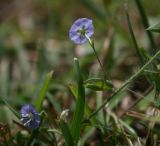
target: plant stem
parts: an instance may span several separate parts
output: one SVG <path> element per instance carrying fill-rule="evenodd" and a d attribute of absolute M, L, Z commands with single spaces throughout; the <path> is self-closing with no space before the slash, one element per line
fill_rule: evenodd
<path fill-rule="evenodd" d="M 85 37 L 88 39 L 89 43 L 91 46 L 97 59 L 102 71 L 104 76 L 104 80 L 108 79 L 106 78 L 106 74 L 102 64 L 99 58 L 94 45 L 94 43 L 85 33 Z"/>
<path fill-rule="evenodd" d="M 125 89 L 125 85 L 126 86 L 133 80 L 138 77 L 139 73 L 140 75 L 146 67 L 159 55 L 160 55 L 160 49 L 145 65 L 144 63 L 144 67 L 143 65 L 140 70 L 139 70 L 127 80 L 123 83 L 121 87 L 114 92 L 111 96 L 107 98 L 99 108 L 90 115 L 88 119 L 92 118 L 92 117 L 98 113 L 102 108 L 103 110 L 103 108 L 106 104 L 108 102 L 112 99 L 114 98 L 112 97 L 115 97 L 124 87 Z"/>

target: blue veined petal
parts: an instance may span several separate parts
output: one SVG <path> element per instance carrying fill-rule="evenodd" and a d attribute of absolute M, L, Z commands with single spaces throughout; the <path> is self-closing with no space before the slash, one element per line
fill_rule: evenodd
<path fill-rule="evenodd" d="M 93 28 L 93 24 L 92 20 L 88 20 L 87 24 L 86 22 L 85 24 L 86 25 L 84 25 L 86 30 L 90 30 L 88 29 Z"/>
<path fill-rule="evenodd" d="M 87 32 L 86 34 L 89 38 L 90 37 L 93 35 L 93 32 L 89 31 L 91 32 Z"/>
<path fill-rule="evenodd" d="M 76 20 L 71 27 L 69 31 L 69 36 L 72 41 L 76 44 L 82 44 L 87 42 L 88 40 L 85 35 L 88 35 L 86 36 L 91 37 L 94 33 L 94 27 L 91 19 L 85 18 L 80 18 Z"/>
<path fill-rule="evenodd" d="M 22 122 L 24 126 L 28 127 L 30 130 L 34 130 L 34 129 L 38 128 L 40 121 L 40 119 L 38 113 L 33 105 L 29 104 L 24 105 L 22 106 L 20 111 L 21 115 L 21 122 Z"/>

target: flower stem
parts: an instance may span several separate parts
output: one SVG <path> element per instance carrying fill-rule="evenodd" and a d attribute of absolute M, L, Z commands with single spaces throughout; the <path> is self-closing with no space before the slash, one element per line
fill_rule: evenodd
<path fill-rule="evenodd" d="M 123 83 L 121 87 L 114 92 L 110 97 L 108 97 L 98 109 L 95 109 L 97 110 L 93 112 L 88 118 L 89 120 L 91 118 L 99 112 L 106 104 L 108 102 L 115 97 L 118 93 L 122 91 L 122 89 L 128 85 L 131 81 L 138 77 L 138 75 L 140 75 L 149 64 L 159 55 L 160 55 L 160 49 L 147 63 L 142 66 L 140 70 L 139 70 L 127 80 Z"/>
<path fill-rule="evenodd" d="M 91 46 L 97 59 L 102 71 L 104 76 L 104 80 L 108 79 L 106 78 L 106 74 L 102 64 L 99 58 L 94 45 L 94 43 L 85 33 L 85 37 L 88 39 L 89 43 Z"/>

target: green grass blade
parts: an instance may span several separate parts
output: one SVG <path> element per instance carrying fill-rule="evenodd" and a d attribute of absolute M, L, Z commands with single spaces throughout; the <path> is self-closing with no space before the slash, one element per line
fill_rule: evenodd
<path fill-rule="evenodd" d="M 85 107 L 85 90 L 83 84 L 83 80 L 80 69 L 78 59 L 76 58 L 74 58 L 74 62 L 75 66 L 76 75 L 78 87 L 78 97 L 76 101 L 76 107 L 73 118 L 71 126 L 71 130 L 72 136 L 75 142 L 77 142 L 79 138 L 80 134 L 80 132 L 82 125 L 84 113 Z"/>
<path fill-rule="evenodd" d="M 69 84 L 69 86 L 68 86 L 72 94 L 75 98 L 76 100 L 78 97 L 78 88 L 77 84 Z"/>
<path fill-rule="evenodd" d="M 20 119 L 20 115 L 17 111 L 13 109 L 11 105 L 8 103 L 6 99 L 0 99 L 10 110 L 18 119 Z"/>
<path fill-rule="evenodd" d="M 95 1 L 89 0 L 80 0 L 80 2 L 86 6 L 92 13 L 103 20 L 106 20 L 107 16 L 108 15 L 104 12 L 98 7 L 97 6 L 94 2 Z"/>
<path fill-rule="evenodd" d="M 69 88 L 72 94 L 75 98 L 76 100 L 78 97 L 78 89 L 77 85 L 73 84 L 71 84 L 70 83 Z M 89 107 L 87 103 L 85 103 L 85 115 L 89 116 L 90 115 L 92 111 L 90 107 Z M 95 117 L 91 117 L 93 118 L 89 120 L 92 122 L 92 125 L 93 123 L 96 124 L 98 123 L 97 119 Z"/>
<path fill-rule="evenodd" d="M 40 90 L 38 99 L 36 100 L 35 105 L 38 111 L 40 111 L 42 106 L 42 103 L 45 97 L 48 90 L 49 84 L 52 78 L 53 72 L 54 71 L 52 71 L 48 73 L 42 86 Z"/>
<path fill-rule="evenodd" d="M 96 97 L 96 108 L 97 108 L 102 105 L 103 101 L 103 91 L 99 91 L 97 92 L 96 93 L 97 96 Z M 97 114 L 97 118 L 100 122 L 101 120 L 101 123 L 105 124 L 106 123 L 105 120 L 104 111 L 102 110 Z"/>
<path fill-rule="evenodd" d="M 142 21 L 144 27 L 146 30 L 149 26 L 148 20 L 144 9 L 142 5 L 141 0 L 135 0 L 135 2 L 139 11 Z M 147 34 L 150 41 L 151 48 L 155 51 L 157 48 L 155 43 L 154 40 L 152 33 L 148 31 L 146 31 Z"/>
<path fill-rule="evenodd" d="M 131 23 L 127 8 L 127 7 L 126 5 L 125 11 L 128 25 L 130 33 L 133 43 L 134 46 L 137 54 L 138 55 L 140 60 L 143 65 L 144 63 L 143 56 L 142 55 L 139 48 L 134 34 Z"/>
<path fill-rule="evenodd" d="M 70 130 L 66 122 L 62 119 L 60 119 L 59 125 L 61 129 L 63 135 L 66 142 L 66 145 L 69 146 L 74 146 L 74 142 L 72 136 L 70 132 Z"/>
<path fill-rule="evenodd" d="M 146 29 L 146 30 L 154 32 L 160 33 L 160 22 L 158 23 L 157 23 L 153 25 Z"/>
<path fill-rule="evenodd" d="M 54 108 L 59 112 L 61 111 L 60 103 L 55 100 L 55 98 L 51 93 L 47 92 L 46 97 L 47 95 L 47 98 Z"/>

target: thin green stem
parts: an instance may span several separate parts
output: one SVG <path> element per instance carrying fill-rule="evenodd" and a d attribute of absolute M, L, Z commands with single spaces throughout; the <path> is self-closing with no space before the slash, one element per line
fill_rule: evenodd
<path fill-rule="evenodd" d="M 123 89 L 133 80 L 139 76 L 137 75 L 140 75 L 149 64 L 159 55 L 160 55 L 160 49 L 144 66 L 141 66 L 143 67 L 139 70 L 127 80 L 123 83 L 121 87 L 114 92 L 110 97 L 106 99 L 100 107 L 89 116 L 89 119 L 93 117 L 95 115 L 102 109 L 103 109 L 103 108 L 106 104 L 108 102 L 112 99 L 119 93 L 123 90 L 121 89 Z"/>
<path fill-rule="evenodd" d="M 85 33 L 85 37 L 88 39 L 89 43 L 91 46 L 97 59 L 102 71 L 104 75 L 104 78 L 106 81 L 107 77 L 106 79 L 106 74 L 102 64 L 99 58 L 94 45 L 94 43 Z"/>

